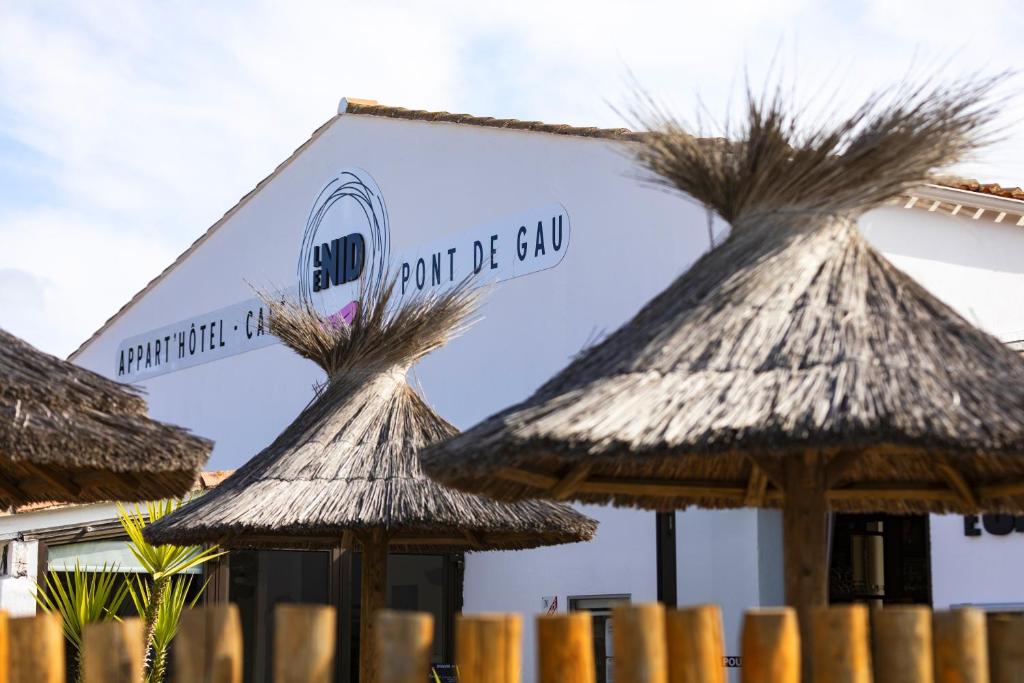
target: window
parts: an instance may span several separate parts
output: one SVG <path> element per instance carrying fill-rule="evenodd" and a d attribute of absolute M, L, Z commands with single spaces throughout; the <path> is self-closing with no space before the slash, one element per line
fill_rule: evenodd
<path fill-rule="evenodd" d="M 924 515 L 845 514 L 839 513 L 833 516 L 829 583 L 830 603 L 858 602 L 876 606 L 898 604 L 931 604 L 930 554 L 928 517 Z"/>

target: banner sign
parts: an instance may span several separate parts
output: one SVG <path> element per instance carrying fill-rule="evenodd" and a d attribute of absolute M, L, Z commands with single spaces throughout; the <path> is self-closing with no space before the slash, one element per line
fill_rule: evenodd
<path fill-rule="evenodd" d="M 351 318 L 360 283 L 376 288 L 385 285 L 384 277 L 396 279 L 396 291 L 402 298 L 453 285 L 472 275 L 482 284 L 503 281 L 554 267 L 563 259 L 570 240 L 570 221 L 565 208 L 558 203 L 544 204 L 419 246 L 391 259 L 388 215 L 380 191 L 367 172 L 349 168 L 331 180 L 319 194 L 310 213 L 299 252 L 296 286 L 283 293 L 287 296 L 300 296 L 312 302 L 323 315 Z M 122 341 L 114 361 L 119 381 L 137 381 L 279 343 L 269 331 L 268 311 L 259 299 L 255 298 L 167 325 Z"/>

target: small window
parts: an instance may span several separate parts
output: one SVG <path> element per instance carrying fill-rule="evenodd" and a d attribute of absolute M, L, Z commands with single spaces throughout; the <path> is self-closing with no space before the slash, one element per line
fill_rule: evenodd
<path fill-rule="evenodd" d="M 630 603 L 632 597 L 628 594 L 616 595 L 578 596 L 568 598 L 568 606 L 570 611 L 587 611 L 591 613 L 593 620 L 593 631 L 596 677 L 596 683 L 614 683 L 614 671 L 612 609 L 616 606 Z"/>

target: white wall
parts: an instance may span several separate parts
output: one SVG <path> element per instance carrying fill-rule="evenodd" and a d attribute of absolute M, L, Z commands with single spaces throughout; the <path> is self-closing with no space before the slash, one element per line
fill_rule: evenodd
<path fill-rule="evenodd" d="M 1005 341 L 1024 339 L 1024 240 L 1024 229 L 1009 222 L 997 224 L 986 218 L 975 220 L 962 215 L 951 216 L 938 212 L 893 207 L 875 210 L 861 219 L 860 226 L 867 238 L 893 262 L 972 323 Z"/>
<path fill-rule="evenodd" d="M 542 596 L 558 596 L 559 612 L 567 612 L 568 597 L 599 595 L 629 595 L 633 602 L 648 602 L 656 600 L 655 548 L 655 517 L 653 512 L 580 505 L 580 510 L 598 520 L 600 524 L 595 541 L 569 546 L 512 552 L 467 554 L 464 594 L 465 612 L 487 611 L 516 612 L 531 615 L 542 611 Z M 536 667 L 534 620 L 526 618 L 523 625 L 523 682 L 533 681 Z"/>
<path fill-rule="evenodd" d="M 597 335 L 615 328 L 698 256 L 707 245 L 705 211 L 677 198 L 636 183 L 621 148 L 609 142 L 582 138 L 346 115 L 221 227 L 199 250 L 154 288 L 76 359 L 81 365 L 112 375 L 117 345 L 124 338 L 253 297 L 247 282 L 264 287 L 293 284 L 300 240 L 310 206 L 325 181 L 342 168 L 356 166 L 369 171 L 383 192 L 392 225 L 393 253 L 552 201 L 567 208 L 572 224 L 571 244 L 563 262 L 555 268 L 503 283 L 494 290 L 481 311 L 485 319 L 469 333 L 426 359 L 415 371 L 440 414 L 465 427 L 534 389 Z M 217 442 L 208 469 L 235 468 L 268 443 L 309 399 L 311 383 L 321 376 L 318 370 L 279 345 L 143 381 L 153 417 L 185 425 Z"/>
<path fill-rule="evenodd" d="M 933 604 L 937 609 L 967 603 L 982 605 L 1004 605 L 1011 603 L 1024 604 L 1024 534 L 1016 532 L 1001 537 L 984 532 L 980 536 L 965 536 L 964 531 L 964 518 L 957 515 L 934 516 L 930 517 L 931 531 Z"/>
<path fill-rule="evenodd" d="M 0 578 L 0 608 L 12 617 L 32 616 L 36 613 L 35 590 L 39 570 L 38 541 L 11 541 L 8 545 L 8 573 Z"/>

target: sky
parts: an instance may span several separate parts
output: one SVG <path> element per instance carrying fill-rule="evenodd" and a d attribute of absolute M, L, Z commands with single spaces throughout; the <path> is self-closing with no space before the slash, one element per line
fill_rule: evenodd
<path fill-rule="evenodd" d="M 773 73 L 805 97 L 838 109 L 855 106 L 868 93 L 911 74 L 996 74 L 1024 63 L 1024 9 L 1015 2 L 742 0 L 632 2 L 521 0 L 515 2 L 267 1 L 145 2 L 86 0 L 80 2 L 0 0 L 0 326 L 61 357 L 70 353 L 335 112 L 341 96 L 375 99 L 383 104 L 583 125 L 620 126 L 635 97 L 635 83 L 685 119 L 701 104 L 715 116 L 732 108 L 746 79 L 756 85 Z M 1024 100 L 1012 97 L 1003 109 L 1003 140 L 957 170 L 964 174 L 1012 186 L 1024 185 Z M 1007 79 L 1007 95 L 1012 95 L 1020 79 Z"/>

